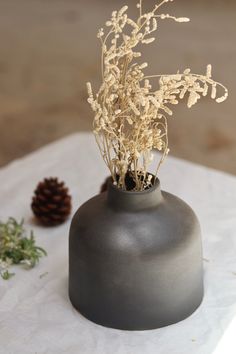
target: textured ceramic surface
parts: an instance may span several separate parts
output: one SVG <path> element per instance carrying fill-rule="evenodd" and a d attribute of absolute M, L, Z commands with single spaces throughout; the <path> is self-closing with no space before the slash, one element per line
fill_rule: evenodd
<path fill-rule="evenodd" d="M 162 327 L 175 323 L 188 317 L 201 303 L 203 295 L 203 280 L 201 234 L 199 223 L 193 211 L 187 204 L 177 197 L 166 192 L 161 192 L 159 180 L 151 189 L 143 192 L 133 192 L 121 191 L 110 182 L 108 191 L 94 197 L 81 206 L 74 216 L 71 225 L 69 243 L 69 295 L 73 306 L 89 319 L 101 325 L 115 328 L 133 330 L 142 330 Z"/>

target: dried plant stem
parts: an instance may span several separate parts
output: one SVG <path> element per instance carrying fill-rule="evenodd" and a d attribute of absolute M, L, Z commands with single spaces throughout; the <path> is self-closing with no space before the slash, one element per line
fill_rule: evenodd
<path fill-rule="evenodd" d="M 181 78 L 185 77 L 195 77 L 200 79 L 201 80 L 202 78 L 202 82 L 206 82 L 206 81 L 210 84 L 214 84 L 220 86 L 224 91 L 224 92 L 228 94 L 228 90 L 222 83 L 215 81 L 210 78 L 206 78 L 206 76 L 198 74 L 193 73 L 187 74 L 182 74 L 176 73 L 178 74 L 160 74 L 144 76 L 143 79 L 143 80 L 148 79 L 164 77 L 168 77 L 169 78 L 177 76 L 175 75 L 180 75 Z M 155 94 L 155 92 L 152 93 Z"/>
<path fill-rule="evenodd" d="M 168 128 L 167 119 L 164 114 L 163 117 L 165 121 L 165 136 L 164 134 L 165 138 L 165 148 L 163 153 L 161 159 L 160 159 L 156 169 L 155 176 L 154 174 L 155 180 L 156 180 L 158 172 L 161 166 L 161 165 L 164 161 L 166 156 L 167 156 L 168 152 Z"/>

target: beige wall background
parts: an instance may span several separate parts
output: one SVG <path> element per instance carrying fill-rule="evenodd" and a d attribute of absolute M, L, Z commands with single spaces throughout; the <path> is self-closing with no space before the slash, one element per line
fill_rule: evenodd
<path fill-rule="evenodd" d="M 85 84 L 88 80 L 99 86 L 100 80 L 100 47 L 96 36 L 97 30 L 110 15 L 111 11 L 124 5 L 125 1 L 91 0 L 0 0 L 0 162 L 1 166 L 49 142 L 76 131 L 91 130 L 92 114 L 86 100 L 87 96 Z M 236 87 L 235 74 L 236 52 L 235 42 L 236 32 L 236 2 L 228 0 L 200 0 L 196 1 L 177 0 L 165 6 L 166 12 L 179 16 L 191 17 L 191 22 L 182 25 L 171 21 L 163 21 L 157 33 L 158 40 L 146 48 L 143 58 L 150 63 L 147 73 L 170 73 L 189 67 L 195 72 L 203 73 L 208 62 L 213 65 L 213 74 L 215 79 L 224 83 L 230 91 L 229 99 L 220 105 L 206 98 L 189 110 L 184 103 L 176 107 L 174 116 L 169 121 L 171 155 L 183 158 L 232 173 L 236 175 L 236 140 L 235 97 Z M 130 12 L 134 14 L 136 1 L 126 0 L 130 8 Z M 146 0 L 146 8 L 153 6 L 154 1 Z"/>

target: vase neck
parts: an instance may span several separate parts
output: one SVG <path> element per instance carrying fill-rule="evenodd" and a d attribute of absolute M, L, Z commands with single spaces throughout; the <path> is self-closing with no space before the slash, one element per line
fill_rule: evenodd
<path fill-rule="evenodd" d="M 127 191 L 117 188 L 117 186 L 112 183 L 112 180 L 109 181 L 108 186 L 107 198 L 108 204 L 115 208 L 122 210 L 126 210 L 135 211 L 151 208 L 156 206 L 162 202 L 162 196 L 159 179 L 156 178 L 154 185 L 148 189 L 143 191 Z"/>

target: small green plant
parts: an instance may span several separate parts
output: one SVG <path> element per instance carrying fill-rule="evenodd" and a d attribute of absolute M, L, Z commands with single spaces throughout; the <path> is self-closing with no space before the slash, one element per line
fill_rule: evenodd
<path fill-rule="evenodd" d="M 10 266 L 16 264 L 24 264 L 28 269 L 33 268 L 42 256 L 46 256 L 47 254 L 43 248 L 36 246 L 33 231 L 30 232 L 29 238 L 24 227 L 24 221 L 18 222 L 11 216 L 6 223 L 0 222 L 0 274 L 3 279 L 7 280 L 15 274 L 9 272 Z"/>

